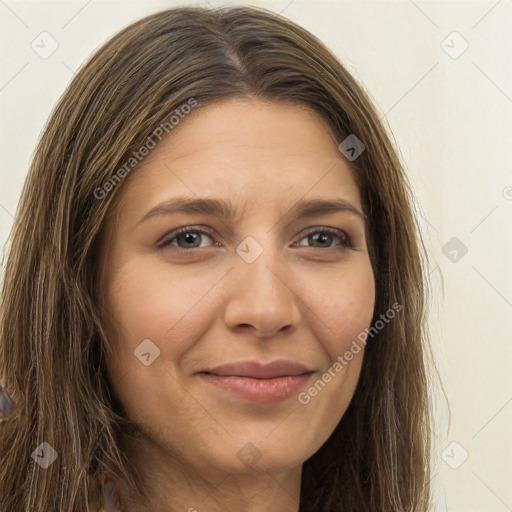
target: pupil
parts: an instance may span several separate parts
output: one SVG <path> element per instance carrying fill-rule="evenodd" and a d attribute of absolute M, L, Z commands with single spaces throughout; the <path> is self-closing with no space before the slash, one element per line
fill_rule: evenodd
<path fill-rule="evenodd" d="M 322 234 L 316 234 L 318 235 L 313 235 L 313 237 L 315 240 L 316 241 L 320 241 L 320 243 L 324 243 L 329 239 L 330 235 Z"/>
<path fill-rule="evenodd" d="M 198 236 L 198 234 L 196 233 L 186 233 L 182 235 L 185 239 L 185 243 L 188 244 L 193 244 L 196 240 Z"/>

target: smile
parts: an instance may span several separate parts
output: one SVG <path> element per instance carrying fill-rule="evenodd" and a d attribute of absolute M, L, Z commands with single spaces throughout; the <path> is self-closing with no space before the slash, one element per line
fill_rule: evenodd
<path fill-rule="evenodd" d="M 199 374 L 201 379 L 207 384 L 221 390 L 255 402 L 266 402 L 270 403 L 284 400 L 299 392 L 314 372 L 312 371 L 299 375 L 291 375 L 267 378 L 257 378 L 245 376 L 231 375 L 218 375 L 211 373 L 203 372 Z"/>

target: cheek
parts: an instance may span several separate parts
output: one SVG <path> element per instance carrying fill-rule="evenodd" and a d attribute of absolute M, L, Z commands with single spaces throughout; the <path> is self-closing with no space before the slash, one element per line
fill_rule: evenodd
<path fill-rule="evenodd" d="M 180 358 L 208 328 L 215 318 L 210 302 L 207 298 L 208 291 L 212 289 L 219 278 L 213 273 L 206 274 L 185 272 L 179 270 L 172 272 L 159 266 L 149 266 L 144 262 L 134 259 L 120 268 L 108 285 L 109 314 L 108 332 L 114 334 L 114 345 L 123 369 L 130 368 L 139 369 L 141 363 L 134 357 L 134 353 L 144 340 L 150 339 L 161 352 L 160 365 L 164 360 L 168 370 L 178 364 Z"/>
<path fill-rule="evenodd" d="M 375 285 L 373 271 L 369 261 L 362 261 L 357 265 L 334 273 L 326 273 L 320 281 L 316 280 L 316 286 L 311 290 L 308 305 L 317 315 L 325 328 L 321 330 L 325 335 L 319 335 L 324 348 L 332 361 L 349 348 L 354 340 L 370 325 L 373 316 L 375 300 Z"/>
<path fill-rule="evenodd" d="M 162 414 L 162 402 L 171 410 L 179 410 L 191 416 L 197 415 L 198 411 L 187 400 L 187 394 L 172 376 L 178 374 L 184 356 L 204 334 L 215 320 L 215 313 L 205 294 L 212 289 L 220 277 L 210 273 L 171 272 L 158 266 L 149 266 L 136 258 L 119 268 L 108 284 L 107 289 L 110 316 L 107 322 L 107 331 L 114 346 L 115 357 L 109 366 L 109 381 L 116 395 L 120 400 L 128 416 L 145 424 L 149 416 L 153 418 L 152 424 L 158 425 Z"/>

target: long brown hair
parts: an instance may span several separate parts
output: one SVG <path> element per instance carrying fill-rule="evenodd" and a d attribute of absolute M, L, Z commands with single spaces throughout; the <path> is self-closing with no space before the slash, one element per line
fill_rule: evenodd
<path fill-rule="evenodd" d="M 41 136 L 23 189 L 11 236 L 1 299 L 0 338 L 0 378 L 18 406 L 12 420 L 0 425 L 0 509 L 21 512 L 83 512 L 99 505 L 98 484 L 110 472 L 144 497 L 144 484 L 122 448 L 122 439 L 139 432 L 110 393 L 105 362 L 113 352 L 101 321 L 101 287 L 99 263 L 106 220 L 114 211 L 131 168 L 118 172 L 171 114 L 194 99 L 198 108 L 211 102 L 238 96 L 304 105 L 321 114 L 339 142 L 354 134 L 366 147 L 356 160 L 348 162 L 359 187 L 364 211 L 368 218 L 368 243 L 376 284 L 376 300 L 373 324 L 396 303 L 403 309 L 368 339 L 361 375 L 351 404 L 328 441 L 303 466 L 300 511 L 427 511 L 430 499 L 431 416 L 429 398 L 431 352 L 426 322 L 427 292 L 426 254 L 416 218 L 413 195 L 398 155 L 367 94 L 339 61 L 317 38 L 292 22 L 269 11 L 251 7 L 208 9 L 187 7 L 166 10 L 137 21 L 116 34 L 85 63 L 58 102 Z M 56 461 L 44 470 L 30 454 L 45 441 L 59 453 Z"/>

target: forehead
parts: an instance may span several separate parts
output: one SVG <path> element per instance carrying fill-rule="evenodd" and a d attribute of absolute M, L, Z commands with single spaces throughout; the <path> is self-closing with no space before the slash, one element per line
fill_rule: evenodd
<path fill-rule="evenodd" d="M 127 205 L 137 203 L 142 208 L 148 208 L 172 195 L 204 197 L 228 197 L 232 200 L 262 207 L 277 206 L 282 207 L 307 195 L 345 198 L 360 209 L 359 191 L 348 164 L 339 151 L 337 143 L 326 121 L 317 113 L 298 105 L 250 100 L 230 99 L 198 108 L 180 122 L 167 137 L 161 141 L 139 165 L 126 185 L 121 204 Z"/>
<path fill-rule="evenodd" d="M 251 145 L 267 152 L 274 150 L 286 151 L 287 148 L 296 153 L 298 142 L 304 154 L 308 152 L 322 154 L 332 151 L 335 140 L 326 122 L 318 113 L 303 105 L 267 101 L 252 99 L 241 99 L 235 98 L 216 102 L 197 108 L 176 127 L 169 138 L 174 140 L 173 153 L 176 159 L 186 156 L 189 151 L 206 150 L 212 146 L 225 144 L 247 146 Z M 155 150 L 153 156 L 158 156 L 159 151 Z"/>

